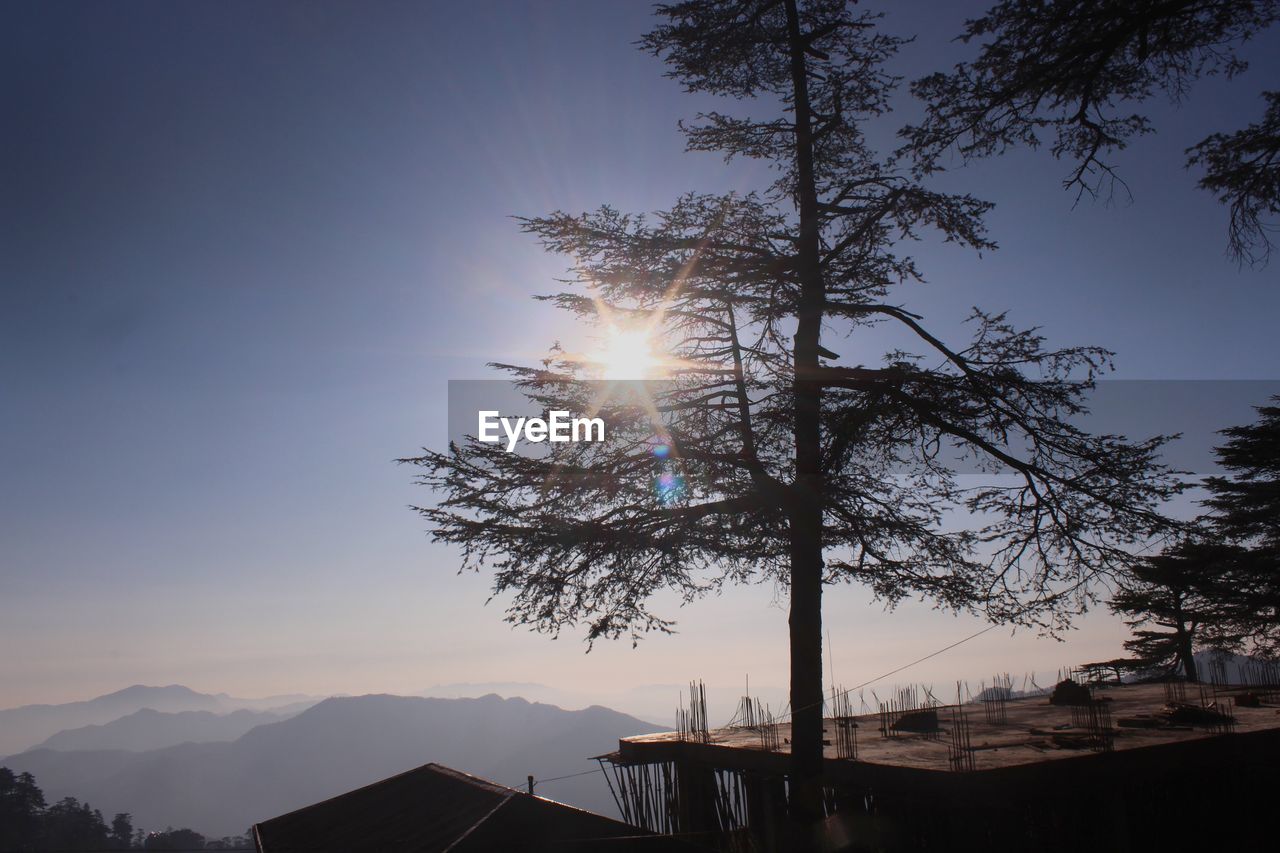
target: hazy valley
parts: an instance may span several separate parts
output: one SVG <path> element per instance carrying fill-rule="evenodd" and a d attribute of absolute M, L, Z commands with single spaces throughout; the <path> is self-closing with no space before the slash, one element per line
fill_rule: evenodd
<path fill-rule="evenodd" d="M 243 700 L 199 694 L 184 688 L 136 688 L 71 705 L 31 706 L 0 712 L 0 720 L 18 720 L 22 727 L 0 726 L 8 744 L 31 738 L 64 720 L 82 724 L 49 734 L 38 745 L 1 759 L 0 765 L 33 774 L 50 802 L 70 795 L 107 814 L 131 812 L 137 827 L 187 826 L 211 836 L 241 833 L 251 824 L 429 762 L 437 762 L 506 784 L 522 786 L 528 774 L 544 780 L 596 769 L 590 757 L 614 749 L 619 737 L 659 730 L 657 726 L 598 705 L 575 711 L 492 694 L 473 699 L 374 695 L 313 700 L 287 696 L 276 710 L 233 708 Z M 538 794 L 611 815 L 617 811 L 600 773 L 591 773 L 540 785 Z M 167 710 L 133 706 L 142 701 L 163 705 Z M 84 723 L 113 713 L 121 714 L 110 721 Z"/>

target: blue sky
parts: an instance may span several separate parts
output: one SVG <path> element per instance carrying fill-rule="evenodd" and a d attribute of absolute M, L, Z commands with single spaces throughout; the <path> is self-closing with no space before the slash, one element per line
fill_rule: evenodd
<path fill-rule="evenodd" d="M 136 682 L 178 682 L 230 693 L 416 691 L 441 681 L 541 681 L 575 689 L 670 681 L 786 683 L 785 616 L 770 588 L 749 588 L 683 610 L 680 635 L 584 652 L 576 634 L 554 641 L 508 628 L 482 577 L 455 575 L 456 556 L 430 543 L 407 504 L 426 499 L 391 460 L 444 440 L 446 380 L 485 377 L 487 360 L 533 360 L 555 339 L 581 333 L 529 296 L 550 290 L 564 262 L 542 254 L 509 217 L 611 204 L 625 210 L 660 209 L 685 190 L 751 189 L 768 180 L 762 166 L 685 153 L 675 123 L 711 102 L 687 95 L 631 43 L 651 24 L 647 2 L 8 4 L 3 7 L 0 162 L 0 648 L 0 706 L 83 697 Z M 1016 321 L 1044 325 L 1052 343 L 1095 343 L 1115 349 L 1121 378 L 1277 379 L 1274 319 L 1280 315 L 1280 267 L 1240 271 L 1224 257 L 1225 213 L 1182 168 L 1182 150 L 1212 130 L 1236 128 L 1261 114 L 1260 91 L 1280 73 L 1280 32 L 1248 46 L 1255 67 L 1236 81 L 1204 80 L 1179 111 L 1156 99 L 1148 109 L 1159 129 L 1117 158 L 1135 198 L 1075 207 L 1059 185 L 1067 166 L 1040 152 L 1022 152 L 947 173 L 939 184 L 996 201 L 989 227 L 1002 248 L 983 257 L 925 243 L 917 251 L 929 283 L 902 292 L 904 302 L 953 335 L 970 305 L 1010 309 Z M 842 588 L 827 596 L 839 681 L 854 683 L 968 634 L 978 623 L 911 606 L 887 616 L 860 591 Z M 1065 645 L 995 630 L 919 677 L 1039 668 L 1118 654 L 1123 628 L 1093 613 Z M 949 40 L 983 3 L 893 3 L 886 27 L 918 37 L 897 63 L 907 77 L 937 68 L 958 54 Z M 832 345 L 856 363 L 878 357 L 857 340 Z"/>

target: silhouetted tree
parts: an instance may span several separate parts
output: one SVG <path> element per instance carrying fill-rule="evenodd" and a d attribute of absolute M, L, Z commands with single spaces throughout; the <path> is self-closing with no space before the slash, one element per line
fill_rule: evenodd
<path fill-rule="evenodd" d="M 53 850 L 101 850 L 107 848 L 109 841 L 108 829 L 100 812 L 72 797 L 67 797 L 46 808 L 43 817 L 43 847 Z"/>
<path fill-rule="evenodd" d="M 40 844 L 42 837 L 42 819 L 46 803 L 43 794 L 30 773 L 14 774 L 8 767 L 0 767 L 0 850 L 31 850 Z"/>
<path fill-rule="evenodd" d="M 1280 214 L 1280 91 L 1263 92 L 1267 106 L 1262 120 L 1234 133 L 1216 133 L 1189 149 L 1188 165 L 1203 167 L 1204 175 L 1199 182 L 1200 187 L 1216 194 L 1221 202 L 1228 206 L 1230 213 L 1229 247 L 1235 256 L 1253 264 L 1267 259 L 1273 246 L 1267 233 L 1275 230 Z"/>
<path fill-rule="evenodd" d="M 1215 647 L 1228 648 L 1237 643 L 1228 634 L 1221 606 L 1228 571 L 1234 562 L 1234 548 L 1184 541 L 1160 554 L 1135 564 L 1109 604 L 1112 611 L 1128 617 L 1127 622 L 1134 630 L 1134 637 L 1123 644 L 1139 665 L 1172 673 L 1180 669 L 1189 682 L 1199 681 L 1194 654 L 1206 636 L 1211 637 Z"/>
<path fill-rule="evenodd" d="M 205 840 L 204 836 L 188 828 L 175 829 L 168 827 L 165 831 L 149 833 L 142 847 L 147 850 L 198 850 L 205 848 Z"/>
<path fill-rule="evenodd" d="M 412 459 L 441 500 L 420 510 L 437 540 L 462 546 L 465 567 L 493 567 L 496 593 L 513 593 L 507 619 L 547 632 L 586 622 L 590 640 L 671 629 L 646 603 L 656 591 L 673 590 L 688 600 L 728 583 L 770 580 L 790 590 L 792 805 L 800 822 L 817 818 L 822 751 L 822 585 L 859 581 L 889 603 L 916 596 L 1004 621 L 1057 627 L 1093 596 L 1089 581 L 1129 560 L 1129 546 L 1164 525 L 1155 505 L 1176 488 L 1154 462 L 1160 439 L 1134 444 L 1115 436 L 1091 436 L 1068 424 L 1110 354 L 1095 348 L 1047 349 L 1036 331 L 1015 328 L 1002 314 L 974 312 L 972 342 L 952 348 L 888 296 L 896 286 L 922 278 L 913 260 L 894 248 L 930 228 L 946 240 L 979 249 L 992 247 L 981 224 L 984 201 L 931 191 L 876 155 L 864 137 L 863 123 L 885 113 L 895 79 L 882 67 L 902 41 L 876 31 L 876 15 L 854 14 L 842 0 L 699 0 L 658 8 L 662 23 L 641 40 L 688 90 L 756 101 L 769 117 L 743 118 L 712 111 L 684 129 L 690 148 L 763 159 L 778 169 L 773 185 L 750 195 L 688 195 L 650 220 L 605 208 L 583 215 L 556 213 L 523 222 L 547 249 L 573 257 L 576 289 L 548 298 L 589 321 L 653 328 L 678 361 L 651 400 L 599 398 L 587 364 L 559 351 L 540 367 L 504 366 L 539 409 L 599 412 L 609 441 L 557 444 L 537 458 L 473 440 Z M 879 322 L 896 324 L 919 348 L 889 353 L 880 367 L 835 367 L 821 332 L 852 334 Z M 972 483 L 958 481 L 950 450 L 1011 477 Z"/>
<path fill-rule="evenodd" d="M 117 813 L 114 817 L 111 824 L 110 839 L 112 846 L 116 849 L 129 849 L 132 845 L 134 831 L 132 823 L 132 816 L 128 813 Z"/>
<path fill-rule="evenodd" d="M 1235 546 L 1221 601 L 1225 631 L 1246 641 L 1251 652 L 1270 655 L 1280 652 L 1280 405 L 1257 406 L 1260 417 L 1256 423 L 1224 429 L 1227 441 L 1215 450 L 1218 462 L 1230 475 L 1207 478 L 1204 483 L 1211 496 L 1203 503 L 1210 511 L 1204 519 L 1211 532 Z M 1272 403 L 1280 403 L 1280 398 L 1273 398 Z"/>
<path fill-rule="evenodd" d="M 1184 667 L 1189 680 L 1197 680 L 1192 653 L 1197 648 L 1211 648 L 1273 656 L 1280 648 L 1280 406 L 1258 406 L 1259 422 L 1222 431 L 1228 440 L 1215 450 L 1220 465 L 1232 475 L 1204 479 L 1210 497 L 1201 503 L 1210 511 L 1197 520 L 1198 537 L 1180 542 L 1160 555 L 1132 566 L 1110 608 L 1135 618 L 1129 623 L 1137 628 L 1150 623 L 1165 630 L 1140 629 L 1126 646 L 1136 657 L 1157 666 Z"/>
<path fill-rule="evenodd" d="M 1095 195 L 1115 181 L 1115 172 L 1105 159 L 1109 152 L 1124 148 L 1131 138 L 1154 130 L 1147 116 L 1127 112 L 1127 103 L 1141 103 L 1159 91 L 1179 103 L 1199 77 L 1220 74 L 1230 77 L 1246 69 L 1236 48 L 1280 18 L 1278 0 L 1002 0 L 981 17 L 967 22 L 962 41 L 983 40 L 976 59 L 957 65 L 951 73 L 937 73 L 915 81 L 911 90 L 928 104 L 925 121 L 902 132 L 926 172 L 937 167 L 939 156 L 952 149 L 964 157 L 985 156 L 1018 145 L 1039 146 L 1042 132 L 1050 134 L 1052 155 L 1075 161 L 1065 186 Z M 1188 150 L 1188 165 L 1205 169 L 1199 186 L 1216 194 L 1230 210 L 1229 249 L 1239 261 L 1265 261 L 1272 247 L 1268 234 L 1280 212 L 1280 92 L 1264 92 L 1267 106 L 1263 120 L 1235 133 L 1215 133 Z"/>

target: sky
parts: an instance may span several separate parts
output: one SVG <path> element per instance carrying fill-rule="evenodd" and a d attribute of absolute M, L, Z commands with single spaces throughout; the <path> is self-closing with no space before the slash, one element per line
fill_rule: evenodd
<path fill-rule="evenodd" d="M 684 92 L 632 44 L 652 24 L 648 2 L 377 2 L 4 3 L 0 33 L 0 617 L 0 707 L 85 698 L 135 683 L 177 683 L 230 694 L 416 692 L 443 683 L 533 681 L 604 696 L 641 683 L 786 684 L 786 613 L 776 589 L 748 586 L 677 610 L 679 634 L 586 648 L 578 631 L 553 639 L 509 627 L 484 575 L 459 575 L 457 554 L 432 542 L 409 505 L 430 500 L 394 459 L 445 443 L 447 380 L 491 377 L 487 361 L 535 361 L 555 339 L 578 340 L 584 331 L 531 296 L 552 290 L 565 262 L 542 253 L 511 217 L 609 205 L 637 211 L 665 208 L 682 192 L 761 188 L 770 178 L 763 164 L 686 153 L 675 123 L 715 104 Z M 1178 110 L 1157 98 L 1146 108 L 1159 128 L 1116 158 L 1133 197 L 1075 205 L 1060 183 L 1069 165 L 1028 150 L 946 172 L 937 185 L 997 202 L 987 222 L 1001 249 L 981 256 L 925 242 L 916 248 L 927 282 L 901 291 L 903 303 L 952 335 L 971 305 L 1010 310 L 1014 321 L 1043 326 L 1050 343 L 1097 343 L 1115 351 L 1120 379 L 1279 379 L 1280 266 L 1242 270 L 1225 258 L 1226 213 L 1183 168 L 1183 150 L 1213 130 L 1237 128 L 1261 115 L 1258 92 L 1280 75 L 1280 31 L 1246 47 L 1252 68 L 1234 81 L 1202 80 Z M 858 588 L 832 588 L 825 599 L 836 680 L 855 684 L 975 633 L 983 623 L 910 604 L 888 614 Z M 999 628 L 897 677 L 945 682 L 1119 656 L 1126 628 L 1104 612 L 1093 612 L 1062 642 Z M 952 38 L 983 3 L 888 3 L 887 29 L 915 37 L 893 68 L 910 79 L 961 57 Z M 853 340 L 824 343 L 865 364 L 879 359 Z M 919 110 L 904 96 L 880 139 Z"/>

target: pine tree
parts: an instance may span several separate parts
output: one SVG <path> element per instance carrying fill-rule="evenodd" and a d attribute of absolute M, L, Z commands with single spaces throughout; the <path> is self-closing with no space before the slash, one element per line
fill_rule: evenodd
<path fill-rule="evenodd" d="M 1228 574 L 1235 561 L 1234 548 L 1188 540 L 1134 565 L 1109 604 L 1112 611 L 1129 617 L 1127 623 L 1134 629 L 1134 637 L 1124 644 L 1136 663 L 1148 669 L 1162 669 L 1171 674 L 1180 669 L 1190 683 L 1199 681 L 1194 652 L 1207 644 L 1223 650 L 1238 646 L 1238 638 L 1231 635 L 1222 607 L 1223 598 L 1229 589 Z"/>
<path fill-rule="evenodd" d="M 26 772 L 16 775 L 8 767 L 0 767 L 0 850 L 33 850 L 43 843 L 42 822 L 46 806 L 44 795 L 31 774 Z"/>
<path fill-rule="evenodd" d="M 952 348 L 890 295 L 922 276 L 912 258 L 899 250 L 926 231 L 975 250 L 994 247 L 981 225 L 986 202 L 930 190 L 869 146 L 864 126 L 884 116 L 896 80 L 883 67 L 903 41 L 878 31 L 877 15 L 852 12 L 843 0 L 697 0 L 659 8 L 661 23 L 641 40 L 688 90 L 748 101 L 769 115 L 751 118 L 712 111 L 684 129 L 690 148 L 765 160 L 778 169 L 774 184 L 750 195 L 687 195 L 654 217 L 628 216 L 608 207 L 582 215 L 555 213 L 522 222 L 547 249 L 573 258 L 573 289 L 547 298 L 591 323 L 648 329 L 672 355 L 667 382 L 614 398 L 603 396 L 580 357 L 557 351 L 540 367 L 505 366 L 537 409 L 595 413 L 607 423 L 608 442 L 552 445 L 546 455 L 523 455 L 474 440 L 411 459 L 440 502 L 420 509 L 436 540 L 461 546 L 465 566 L 493 569 L 495 594 L 511 593 L 507 619 L 549 633 L 584 622 L 591 641 L 672 628 L 647 606 L 652 595 L 670 589 L 689 600 L 730 583 L 774 581 L 790 598 L 792 807 L 801 824 L 819 818 L 822 756 L 822 589 L 832 582 L 864 583 L 889 604 L 914 596 L 1004 622 L 1059 627 L 1093 596 L 1090 581 L 1127 563 L 1131 546 L 1164 526 L 1157 504 L 1177 488 L 1154 460 L 1161 442 L 1088 435 L 1069 423 L 1111 354 L 1091 346 L 1049 350 L 1037 331 L 1017 328 L 1002 314 L 974 312 L 972 341 Z M 836 331 L 851 335 L 886 322 L 899 328 L 917 347 L 887 354 L 881 366 L 833 366 Z M 976 482 L 958 479 L 956 454 L 1007 477 Z"/>
<path fill-rule="evenodd" d="M 1231 475 L 1206 478 L 1205 486 L 1208 490 L 1206 525 L 1220 540 L 1234 546 L 1232 561 L 1222 595 L 1223 622 L 1226 633 L 1245 639 L 1253 652 L 1271 656 L 1280 651 L 1280 405 L 1257 406 L 1260 417 L 1256 423 L 1224 429 L 1227 441 L 1215 450 L 1219 464 Z"/>
<path fill-rule="evenodd" d="M 1079 193 L 1110 194 L 1117 176 L 1109 155 L 1154 129 L 1148 117 L 1128 110 L 1161 92 L 1176 104 L 1184 99 L 1195 81 L 1206 75 L 1236 76 L 1248 67 L 1238 54 L 1240 46 L 1280 19 L 1280 1 L 1268 0 L 1001 0 L 978 18 L 967 21 L 961 41 L 982 41 L 977 56 L 946 73 L 936 73 L 917 80 L 911 89 L 928 104 L 926 117 L 919 125 L 903 129 L 912 153 L 926 172 L 938 169 L 943 154 L 954 151 L 967 158 L 997 154 L 1020 144 L 1035 147 L 1047 141 L 1052 155 L 1074 163 L 1063 184 Z M 1215 133 L 1188 149 L 1188 167 L 1204 169 L 1198 186 L 1216 194 L 1230 211 L 1229 250 L 1239 261 L 1262 264 L 1273 249 L 1268 235 L 1280 215 L 1280 91 L 1262 92 L 1265 108 L 1262 119 L 1234 132 Z"/>
<path fill-rule="evenodd" d="M 109 842 L 108 829 L 100 812 L 91 808 L 89 804 L 79 802 L 75 797 L 66 797 L 46 809 L 43 818 L 44 835 L 43 844 L 49 850 L 101 850 L 106 848 Z"/>
<path fill-rule="evenodd" d="M 110 840 L 114 849 L 125 850 L 131 848 L 134 832 L 132 821 L 132 815 L 128 813 L 116 813 L 111 823 Z"/>

